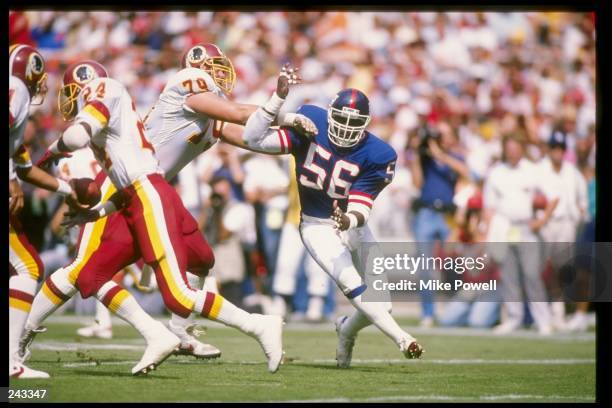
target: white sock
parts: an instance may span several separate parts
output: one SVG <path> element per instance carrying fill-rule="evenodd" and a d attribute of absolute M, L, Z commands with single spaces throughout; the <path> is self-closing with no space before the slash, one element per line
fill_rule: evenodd
<path fill-rule="evenodd" d="M 106 328 L 112 328 L 111 316 L 111 312 L 99 301 L 97 301 L 96 304 L 95 319 L 99 326 Z"/>
<path fill-rule="evenodd" d="M 203 290 L 217 294 L 219 293 L 218 289 L 218 285 L 217 281 L 215 277 L 208 275 L 204 280 L 204 284 L 202 288 Z"/>
<path fill-rule="evenodd" d="M 159 327 L 160 323 L 155 320 L 143 310 L 132 295 L 126 290 L 122 288 L 115 282 L 109 281 L 99 289 L 95 297 L 119 317 L 127 322 L 135 328 L 145 339 L 147 343 L 159 335 Z"/>
<path fill-rule="evenodd" d="M 196 310 L 201 311 L 202 316 L 211 320 L 217 321 L 226 325 L 237 329 L 249 335 L 254 335 L 258 329 L 253 315 L 237 307 L 218 294 L 205 291 L 198 291 L 196 299 Z"/>
<path fill-rule="evenodd" d="M 195 318 L 193 313 L 188 316 L 189 317 L 184 318 L 172 312 L 171 317 L 171 321 L 173 326 L 177 326 L 185 328 L 195 322 Z M 190 287 L 195 290 L 199 290 L 203 285 L 206 286 L 206 281 L 199 276 L 186 271 L 187 280 Z"/>
<path fill-rule="evenodd" d="M 408 338 L 413 338 L 409 334 L 400 328 L 400 327 L 390 314 L 384 303 L 378 302 L 366 302 L 362 301 L 362 294 L 350 299 L 351 304 L 359 311 L 365 315 L 368 319 L 399 346 L 402 340 Z"/>
<path fill-rule="evenodd" d="M 42 325 L 44 320 L 73 296 L 77 293 L 77 288 L 69 281 L 69 271 L 64 268 L 60 268 L 48 277 L 45 281 L 41 289 L 36 296 L 32 304 L 32 308 L 26 324 L 27 328 L 34 329 Z"/>
<path fill-rule="evenodd" d="M 23 332 L 24 327 L 30 311 L 37 286 L 37 281 L 28 275 L 15 275 L 9 278 L 9 361 L 12 355 L 17 352 L 19 345 L 19 340 Z"/>
<path fill-rule="evenodd" d="M 308 306 L 306 314 L 307 317 L 313 319 L 319 319 L 322 317 L 323 313 L 324 301 L 323 297 L 319 296 L 310 296 Z"/>
<path fill-rule="evenodd" d="M 365 314 L 357 310 L 342 324 L 342 331 L 349 337 L 355 337 L 359 331 L 368 326 L 372 324 Z"/>

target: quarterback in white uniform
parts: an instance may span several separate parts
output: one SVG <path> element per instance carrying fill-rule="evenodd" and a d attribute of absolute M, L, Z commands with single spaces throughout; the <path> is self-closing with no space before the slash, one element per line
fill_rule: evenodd
<path fill-rule="evenodd" d="M 46 82 L 45 61 L 38 51 L 28 45 L 16 44 L 9 48 L 9 190 L 10 197 L 9 206 L 9 318 L 9 376 L 16 378 L 49 378 L 47 373 L 30 369 L 23 364 L 24 359 L 18 355 L 19 338 L 22 334 L 39 280 L 44 276 L 43 266 L 35 249 L 29 242 L 17 217 L 24 205 L 23 194 L 18 179 L 31 183 L 38 187 L 66 195 L 72 204 L 76 205 L 76 197 L 71 184 L 48 174 L 37 166 L 32 165 L 28 152 L 24 146 L 24 134 L 28 121 L 30 105 L 38 105 L 42 103 L 47 91 Z"/>

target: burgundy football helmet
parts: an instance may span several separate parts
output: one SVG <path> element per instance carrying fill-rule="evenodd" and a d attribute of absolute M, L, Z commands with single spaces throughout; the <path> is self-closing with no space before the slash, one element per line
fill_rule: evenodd
<path fill-rule="evenodd" d="M 47 74 L 45 71 L 45 61 L 41 54 L 34 48 L 28 45 L 20 44 L 15 44 L 9 48 L 9 74 L 19 78 L 24 82 L 29 92 L 32 105 L 39 105 L 43 103 L 47 90 L 46 82 L 47 78 Z"/>
<path fill-rule="evenodd" d="M 90 60 L 84 60 L 71 64 L 66 70 L 63 76 L 61 88 L 58 95 L 58 108 L 61 113 L 64 120 L 68 121 L 73 119 L 77 113 L 77 98 L 84 86 L 94 79 L 102 77 L 109 77 L 108 73 L 105 67 L 96 61 Z"/>
<path fill-rule="evenodd" d="M 211 76 L 214 81 L 226 94 L 230 94 L 235 84 L 236 74 L 230 59 L 216 45 L 209 43 L 201 43 L 190 48 L 182 57 L 181 62 L 182 68 L 193 67 L 203 69 Z"/>

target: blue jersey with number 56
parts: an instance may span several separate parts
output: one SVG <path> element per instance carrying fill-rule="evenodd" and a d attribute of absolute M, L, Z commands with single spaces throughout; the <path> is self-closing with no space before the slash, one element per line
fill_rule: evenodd
<path fill-rule="evenodd" d="M 327 135 L 328 123 L 326 110 L 312 105 L 304 105 L 297 111 L 312 120 L 318 128 L 318 134 L 310 140 L 289 128 L 281 128 L 279 135 L 283 152 L 292 154 L 296 161 L 296 176 L 299 192 L 302 213 L 309 216 L 328 219 L 333 213 L 333 202 L 337 199 L 339 207 L 346 211 L 349 200 L 370 207 L 377 196 L 393 179 L 397 154 L 387 143 L 367 131 L 362 139 L 357 145 L 350 148 L 340 148 L 331 143 Z"/>

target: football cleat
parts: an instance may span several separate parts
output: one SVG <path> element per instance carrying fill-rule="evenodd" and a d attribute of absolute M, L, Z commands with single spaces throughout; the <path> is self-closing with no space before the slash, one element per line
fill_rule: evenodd
<path fill-rule="evenodd" d="M 200 342 L 197 338 L 202 332 L 195 323 L 184 327 L 176 325 L 169 321 L 169 327 L 171 332 L 178 336 L 181 341 L 179 349 L 173 353 L 176 355 L 184 355 L 193 356 L 199 359 L 214 359 L 221 356 L 221 351 L 212 345 Z"/>
<path fill-rule="evenodd" d="M 421 345 L 417 343 L 416 339 L 412 338 L 408 338 L 400 341 L 400 350 L 406 358 L 411 359 L 416 359 L 420 358 L 424 350 Z"/>
<path fill-rule="evenodd" d="M 25 328 L 19 342 L 18 357 L 21 362 L 25 361 L 31 356 L 30 346 L 34 339 L 36 334 L 45 332 L 47 330 L 46 327 L 41 326 L 41 327 L 35 329 L 31 329 Z"/>
<path fill-rule="evenodd" d="M 335 323 L 336 332 L 338 337 L 338 342 L 336 352 L 337 367 L 342 368 L 349 368 L 351 361 L 352 357 L 352 353 L 355 342 L 355 337 L 351 337 L 343 335 L 342 330 L 342 325 L 348 318 L 348 316 L 340 316 Z"/>
<path fill-rule="evenodd" d="M 163 324 L 159 323 L 159 335 L 154 340 L 149 342 L 141 359 L 132 369 L 132 375 L 143 375 L 155 369 L 169 357 L 172 353 L 178 349 L 181 343 L 180 339 L 166 328 Z"/>
<path fill-rule="evenodd" d="M 77 330 L 77 334 L 82 337 L 91 338 L 111 339 L 113 335 L 112 334 L 112 326 L 106 326 L 104 327 L 97 323 L 92 324 L 92 325 L 80 328 Z"/>
<path fill-rule="evenodd" d="M 503 335 L 511 333 L 521 328 L 521 322 L 519 321 L 514 320 L 510 320 L 496 326 L 493 330 L 493 334 L 498 335 Z"/>
<path fill-rule="evenodd" d="M 257 324 L 256 323 L 257 331 L 251 335 L 257 339 L 257 340 L 261 346 L 268 360 L 268 369 L 270 373 L 274 373 L 278 371 L 280 365 L 283 359 L 284 352 L 282 346 L 282 327 L 284 323 L 280 316 L 252 314 L 259 320 Z"/>
<path fill-rule="evenodd" d="M 22 363 L 15 362 L 10 366 L 9 373 L 9 378 L 26 379 L 43 379 L 50 378 L 49 374 L 45 372 L 32 369 L 22 364 Z"/>

